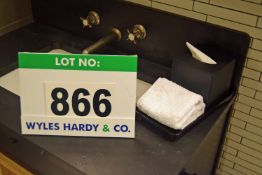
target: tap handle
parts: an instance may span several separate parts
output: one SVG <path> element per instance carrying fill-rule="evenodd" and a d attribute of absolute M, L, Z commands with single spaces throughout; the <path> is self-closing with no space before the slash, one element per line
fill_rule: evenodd
<path fill-rule="evenodd" d="M 90 26 L 89 20 L 86 18 L 80 17 L 81 20 L 83 25 L 83 28 L 87 27 L 91 28 L 92 26 L 91 24 Z"/>
<path fill-rule="evenodd" d="M 86 18 L 80 17 L 81 20 L 83 25 L 83 28 L 87 27 L 92 28 L 93 25 L 96 25 L 100 24 L 100 18 L 97 12 L 93 11 L 92 12 L 91 10 Z"/>
<path fill-rule="evenodd" d="M 132 31 L 131 33 L 129 29 L 128 31 L 127 29 L 128 35 L 127 41 L 128 40 L 134 43 L 135 45 L 136 43 L 136 37 L 134 33 L 133 35 Z"/>
<path fill-rule="evenodd" d="M 136 26 L 135 24 L 131 30 L 128 29 L 128 31 L 127 29 L 128 35 L 127 41 L 128 40 L 134 43 L 135 44 L 136 44 L 138 39 L 139 40 L 145 39 L 145 38 L 147 34 L 146 33 L 146 28 L 145 30 L 144 26 L 137 24 Z"/>

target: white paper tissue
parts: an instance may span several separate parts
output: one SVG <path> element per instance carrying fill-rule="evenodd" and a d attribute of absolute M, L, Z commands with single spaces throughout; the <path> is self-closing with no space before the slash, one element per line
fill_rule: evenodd
<path fill-rule="evenodd" d="M 209 64 L 217 64 L 213 59 L 208 56 L 192 45 L 188 42 L 186 42 L 186 45 L 191 52 L 192 53 L 192 57 L 202 62 Z"/>

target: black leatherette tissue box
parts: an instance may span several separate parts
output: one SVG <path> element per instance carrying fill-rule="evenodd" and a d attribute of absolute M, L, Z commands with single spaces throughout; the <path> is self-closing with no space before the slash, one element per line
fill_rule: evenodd
<path fill-rule="evenodd" d="M 213 65 L 201 62 L 193 58 L 189 52 L 184 55 L 175 57 L 172 64 L 172 75 L 171 79 L 176 83 L 188 89 L 189 90 L 202 95 L 207 106 L 208 107 L 221 99 L 226 95 L 229 90 L 231 86 L 232 77 L 236 60 L 225 56 L 220 52 L 216 54 L 208 52 L 217 63 Z"/>

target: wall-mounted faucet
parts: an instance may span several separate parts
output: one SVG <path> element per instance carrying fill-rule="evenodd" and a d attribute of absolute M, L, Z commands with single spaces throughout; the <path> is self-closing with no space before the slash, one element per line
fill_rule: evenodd
<path fill-rule="evenodd" d="M 134 43 L 135 45 L 139 39 L 140 40 L 145 39 L 147 34 L 146 30 L 143 25 L 138 24 L 136 25 L 135 25 L 130 29 L 127 30 L 128 34 L 128 36 L 127 40 L 128 40 Z"/>
<path fill-rule="evenodd" d="M 90 11 L 87 17 L 86 18 L 80 17 L 81 20 L 84 28 L 87 27 L 92 28 L 93 25 L 96 25 L 100 24 L 100 17 L 97 12 L 93 11 Z"/>
<path fill-rule="evenodd" d="M 122 38 L 122 34 L 120 30 L 116 28 L 113 28 L 111 32 L 107 35 L 103 37 L 88 47 L 81 52 L 84 54 L 88 54 L 92 53 L 98 49 L 111 42 L 117 39 L 117 40 L 121 40 Z M 127 30 L 128 34 L 128 40 L 134 43 L 135 45 L 137 42 L 137 41 L 145 39 L 147 35 L 146 29 L 142 25 L 138 24 L 137 24 L 132 27 L 132 28 Z M 89 26 L 87 27 L 92 27 L 92 25 L 97 25 L 100 23 L 100 19 L 99 16 L 96 12 L 92 11 L 91 11 L 86 19 L 85 19 L 81 17 L 82 22 L 84 27 Z"/>
<path fill-rule="evenodd" d="M 122 35 L 119 29 L 115 28 L 113 28 L 111 32 L 107 35 L 100 39 L 96 42 L 85 49 L 83 50 L 83 54 L 88 54 L 92 53 L 96 50 L 102 47 L 108 43 L 113 42 L 111 41 L 118 39 L 116 40 L 121 40 L 122 36 Z"/>

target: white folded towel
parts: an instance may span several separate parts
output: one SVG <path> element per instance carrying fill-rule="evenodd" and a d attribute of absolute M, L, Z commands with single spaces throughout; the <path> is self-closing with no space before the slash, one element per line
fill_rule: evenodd
<path fill-rule="evenodd" d="M 165 78 L 159 78 L 142 96 L 137 102 L 137 107 L 143 112 L 152 118 L 165 125 L 174 129 L 182 129 L 195 120 L 204 113 L 205 105 L 203 101 L 203 97 L 180 86 L 175 83 L 170 81 Z"/>

